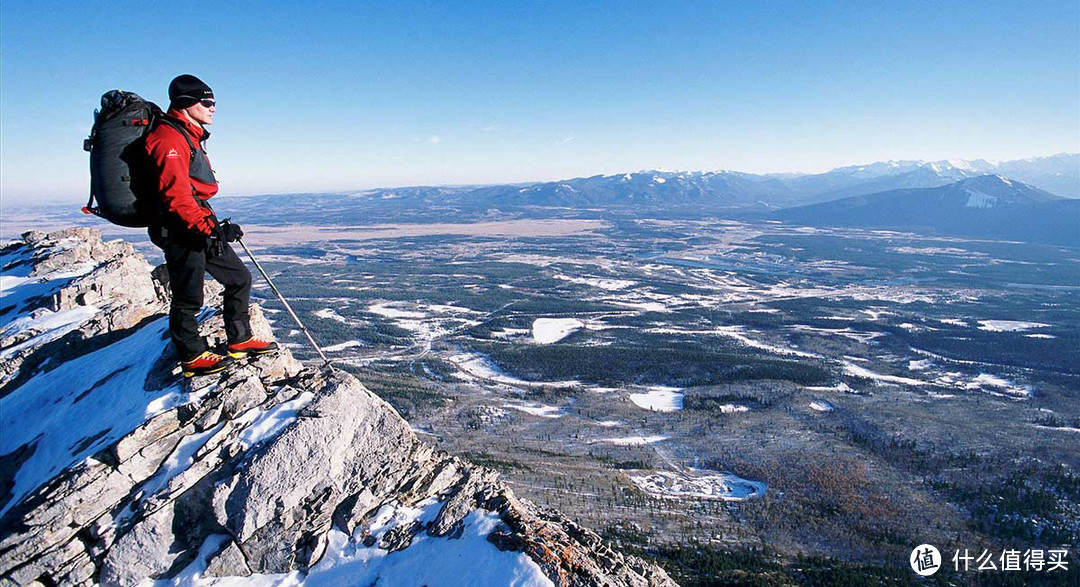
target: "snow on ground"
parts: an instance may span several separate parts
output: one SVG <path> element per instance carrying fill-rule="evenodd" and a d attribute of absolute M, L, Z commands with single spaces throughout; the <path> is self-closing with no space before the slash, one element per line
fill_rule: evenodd
<path fill-rule="evenodd" d="M 742 326 L 722 326 L 707 330 L 701 330 L 685 329 L 666 326 L 659 328 L 650 328 L 645 330 L 650 333 L 696 335 L 718 335 L 732 338 L 749 347 L 784 355 L 812 358 L 820 358 L 822 355 L 795 350 L 790 348 L 767 344 L 753 339 L 746 335 L 748 331 Z M 749 331 L 755 334 L 756 331 Z"/>
<path fill-rule="evenodd" d="M 466 308 L 452 305 L 438 304 L 427 305 L 418 303 L 416 309 L 407 310 L 397 307 L 401 303 L 395 302 L 384 302 L 371 305 L 368 309 L 371 313 L 392 319 L 395 326 L 413 332 L 420 340 L 429 341 L 447 334 L 456 328 L 475 325 L 479 323 L 462 317 L 463 314 L 475 314 L 479 312 Z"/>
<path fill-rule="evenodd" d="M 948 318 L 940 319 L 939 322 L 950 325 L 965 327 L 968 326 L 967 321 L 962 319 Z"/>
<path fill-rule="evenodd" d="M 339 351 L 344 350 L 349 348 L 367 346 L 362 341 L 356 340 L 352 340 L 333 345 L 327 346 L 321 349 L 328 352 Z"/>
<path fill-rule="evenodd" d="M 563 339 L 584 326 L 583 322 L 577 319 L 571 318 L 539 318 L 534 320 L 532 327 L 532 335 L 535 341 L 540 344 L 550 344 Z"/>
<path fill-rule="evenodd" d="M 838 329 L 820 328 L 801 324 L 791 325 L 791 328 L 797 331 L 818 333 L 819 334 L 840 336 L 868 344 L 872 343 L 875 339 L 886 335 L 885 333 L 873 331 L 863 331 L 855 330 L 849 327 Z"/>
<path fill-rule="evenodd" d="M 598 393 L 609 393 L 619 391 L 623 388 L 608 387 L 596 386 L 590 386 L 588 389 L 593 392 Z"/>
<path fill-rule="evenodd" d="M 144 326 L 134 333 L 99 350 L 64 362 L 51 371 L 40 373 L 0 400 L 0 454 L 8 454 L 26 444 L 35 447 L 14 476 L 10 500 L 3 511 L 64 469 L 77 463 L 129 433 L 148 418 L 175 406 L 197 400 L 201 395 L 183 393 L 181 382 L 162 390 L 144 390 L 147 376 L 168 345 L 168 319 L 163 317 Z"/>
<path fill-rule="evenodd" d="M 993 387 L 1011 387 L 1012 383 L 1006 380 L 996 376 L 992 376 L 988 373 L 978 373 L 978 376 L 971 382 L 979 385 Z"/>
<path fill-rule="evenodd" d="M 976 257 L 983 258 L 989 256 L 984 253 L 953 247 L 891 247 L 887 251 L 906 254 L 931 255 L 937 255 L 960 256 L 966 258 L 972 258 Z"/>
<path fill-rule="evenodd" d="M 1052 430 L 1069 432 L 1080 433 L 1080 428 L 1072 427 L 1061 427 L 1032 424 L 1033 427 L 1046 430 Z"/>
<path fill-rule="evenodd" d="M 334 320 L 342 323 L 346 323 L 346 319 L 334 310 L 330 308 L 323 308 L 313 313 L 313 315 L 319 318 L 328 319 Z"/>
<path fill-rule="evenodd" d="M 628 280 L 610 279 L 590 277 L 575 277 L 557 273 L 551 276 L 554 278 L 582 285 L 587 285 L 601 289 L 612 291 L 623 289 L 636 285 L 635 281 Z"/>
<path fill-rule="evenodd" d="M 857 378 L 873 380 L 873 381 L 893 384 L 923 386 L 930 383 L 917 379 L 879 374 L 849 362 L 845 361 L 843 372 L 845 375 Z"/>
<path fill-rule="evenodd" d="M 766 483 L 747 480 L 731 474 L 694 469 L 690 469 L 687 475 L 668 472 L 659 472 L 651 474 L 630 476 L 631 481 L 647 493 L 667 498 L 679 498 L 694 497 L 732 501 L 740 501 L 763 496 L 766 491 Z"/>
<path fill-rule="evenodd" d="M 635 404 L 642 408 L 655 411 L 666 412 L 678 411 L 683 409 L 684 394 L 680 388 L 661 386 L 653 386 L 646 389 L 645 393 L 633 393 L 629 395 L 630 400 Z"/>
<path fill-rule="evenodd" d="M 547 418 L 559 418 L 566 415 L 566 412 L 559 407 L 540 404 L 522 404 L 518 405 L 512 404 L 505 404 L 501 407 L 510 408 L 537 416 Z"/>
<path fill-rule="evenodd" d="M 574 381 L 548 382 L 534 382 L 522 380 L 508 375 L 486 357 L 476 353 L 459 353 L 448 357 L 448 361 L 457 366 L 467 378 L 486 380 L 509 385 L 522 386 L 538 386 L 571 387 L 580 385 L 580 382 Z"/>
<path fill-rule="evenodd" d="M 841 382 L 833 386 L 810 386 L 803 388 L 809 391 L 824 392 L 854 393 L 853 389 L 845 383 Z"/>
<path fill-rule="evenodd" d="M 859 311 L 866 315 L 871 321 L 875 321 L 879 320 L 883 316 L 890 316 L 897 315 L 893 312 L 876 308 L 869 309 L 863 309 Z"/>
<path fill-rule="evenodd" d="M 644 312 L 668 312 L 669 310 L 665 304 L 657 302 L 629 302 L 616 299 L 602 301 L 615 305 L 640 310 Z"/>
<path fill-rule="evenodd" d="M 658 443 L 670 438 L 667 436 L 656 435 L 652 436 L 632 436 L 616 438 L 599 439 L 598 442 L 622 446 L 638 446 Z"/>
<path fill-rule="evenodd" d="M 504 338 L 517 337 L 531 333 L 531 329 L 517 328 L 506 328 L 500 330 L 491 332 L 490 336 L 497 338 Z"/>
<path fill-rule="evenodd" d="M 439 314 L 479 314 L 483 312 L 464 307 L 444 304 L 431 304 L 423 306 Z"/>
<path fill-rule="evenodd" d="M 685 305 L 685 302 L 678 297 L 641 289 L 636 289 L 617 296 L 605 296 L 597 299 L 602 302 L 623 307 L 630 308 L 646 312 L 671 312 L 672 306 Z M 658 266 L 662 269 L 667 269 L 667 266 Z"/>
<path fill-rule="evenodd" d="M 619 421 L 611 420 L 605 420 L 603 421 L 596 421 L 595 424 L 602 427 L 616 427 L 622 425 L 623 423 Z"/>
<path fill-rule="evenodd" d="M 359 525 L 351 536 L 336 528 L 330 530 L 325 555 L 306 573 L 298 571 L 281 574 L 255 574 L 248 577 L 226 577 L 217 579 L 203 576 L 211 555 L 221 548 L 228 536 L 214 535 L 206 540 L 196 560 L 172 580 L 143 581 L 142 587 L 165 587 L 177 585 L 231 587 L 334 587 L 346 585 L 362 585 L 466 587 L 496 585 L 511 587 L 549 587 L 554 586 L 534 561 L 520 552 L 501 551 L 486 538 L 503 523 L 496 514 L 476 509 L 465 517 L 460 537 L 431 537 L 424 531 L 416 532 L 409 547 L 394 552 L 378 547 L 388 532 L 408 528 L 415 523 L 425 527 L 435 520 L 444 502 L 426 500 L 413 507 L 387 504 L 380 508 L 369 525 Z M 364 546 L 364 530 L 369 531 L 375 542 L 371 547 Z"/>
<path fill-rule="evenodd" d="M 996 205 L 998 198 L 977 190 L 973 190 L 970 188 L 963 188 L 968 194 L 968 198 L 964 207 L 975 208 L 992 208 Z"/>
<path fill-rule="evenodd" d="M 724 404 L 719 406 L 720 413 L 734 413 L 747 412 L 751 409 L 748 407 L 743 405 L 733 404 Z"/>
<path fill-rule="evenodd" d="M 979 320 L 979 329 L 994 332 L 1015 332 L 1038 328 L 1045 328 L 1051 325 L 1035 322 L 1008 320 Z"/>
<path fill-rule="evenodd" d="M 1026 399 L 1033 396 L 1033 391 L 1030 387 L 1017 384 L 1008 380 L 991 374 L 981 373 L 973 378 L 960 372 L 948 372 L 939 376 L 934 382 L 940 385 L 966 390 L 982 390 L 994 395 L 1005 396 L 1020 399 Z"/>
<path fill-rule="evenodd" d="M 828 402 L 823 400 L 819 400 L 810 402 L 809 407 L 814 410 L 821 412 L 829 412 L 834 410 L 834 406 Z"/>
<path fill-rule="evenodd" d="M 1057 337 L 1053 335 L 1037 333 L 1038 334 L 1028 334 L 1024 336 L 1028 338 L 1047 339 L 1053 339 Z"/>
<path fill-rule="evenodd" d="M 727 337 L 732 338 L 752 348 L 755 348 L 783 355 L 797 356 L 811 358 L 816 358 L 820 356 L 815 354 L 769 344 L 757 341 L 747 336 L 745 327 L 739 326 L 720 326 L 715 329 L 717 333 Z"/>
<path fill-rule="evenodd" d="M 383 303 L 369 306 L 368 310 L 372 313 L 389 318 L 402 318 L 419 319 L 427 317 L 427 314 L 423 312 L 403 310 L 392 307 L 392 303 Z"/>
<path fill-rule="evenodd" d="M 924 371 L 930 368 L 933 362 L 932 360 L 928 359 L 921 360 L 908 360 L 908 369 L 911 371 Z"/>

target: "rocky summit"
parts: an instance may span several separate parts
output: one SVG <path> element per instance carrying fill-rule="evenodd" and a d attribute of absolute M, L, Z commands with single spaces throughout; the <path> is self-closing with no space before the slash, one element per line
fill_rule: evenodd
<path fill-rule="evenodd" d="M 13 585 L 231 584 L 472 585 L 675 585 L 659 567 L 609 549 L 596 534 L 557 513 L 516 497 L 493 472 L 419 442 L 409 424 L 390 406 L 349 374 L 301 365 L 286 349 L 247 362 L 222 374 L 182 381 L 168 338 L 168 297 L 164 270 L 152 268 L 124 241 L 102 242 L 97 230 L 75 229 L 52 233 L 30 232 L 1 250 L 0 372 L 0 584 Z M 223 343 L 222 320 L 214 309 L 221 290 L 209 281 L 201 329 L 213 345 Z M 256 303 L 251 309 L 256 335 L 272 336 L 270 324 Z"/>

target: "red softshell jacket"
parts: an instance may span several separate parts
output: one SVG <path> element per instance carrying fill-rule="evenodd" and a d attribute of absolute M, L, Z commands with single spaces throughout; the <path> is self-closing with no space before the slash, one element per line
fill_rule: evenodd
<path fill-rule="evenodd" d="M 212 211 L 200 205 L 195 199 L 208 200 L 217 193 L 219 185 L 204 183 L 189 176 L 191 152 L 187 142 L 178 130 L 167 124 L 158 124 L 146 137 L 146 148 L 159 173 L 158 191 L 166 214 L 180 220 L 187 228 L 210 236 L 214 227 Z M 171 109 L 165 114 L 178 122 L 185 129 L 197 148 L 210 134 L 202 126 L 189 120 L 178 110 Z"/>

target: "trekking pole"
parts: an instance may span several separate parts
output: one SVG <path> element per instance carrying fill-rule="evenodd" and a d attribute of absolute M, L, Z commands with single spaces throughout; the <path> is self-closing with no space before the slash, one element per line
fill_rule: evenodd
<path fill-rule="evenodd" d="M 301 330 L 322 359 L 327 367 L 334 372 L 334 368 L 308 330 L 295 313 L 285 298 L 277 288 L 266 272 L 246 245 L 240 238 L 236 240 L 242 247 L 258 270 L 282 303 L 289 314 L 292 318 L 299 326 Z"/>

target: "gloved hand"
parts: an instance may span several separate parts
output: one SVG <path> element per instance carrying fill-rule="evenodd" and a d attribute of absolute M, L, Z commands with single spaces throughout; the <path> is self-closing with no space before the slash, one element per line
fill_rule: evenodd
<path fill-rule="evenodd" d="M 213 256 L 219 256 L 223 255 L 225 246 L 224 241 L 224 232 L 221 225 L 215 215 L 210 215 L 209 219 L 212 225 L 210 232 L 206 236 L 207 252 Z"/>
<path fill-rule="evenodd" d="M 226 219 L 220 223 L 221 233 L 225 241 L 230 242 L 237 242 L 244 234 L 239 225 L 231 222 L 230 220 Z"/>
<path fill-rule="evenodd" d="M 212 256 L 219 257 L 225 255 L 225 244 L 220 237 L 220 231 L 214 230 L 207 238 L 207 251 Z"/>

